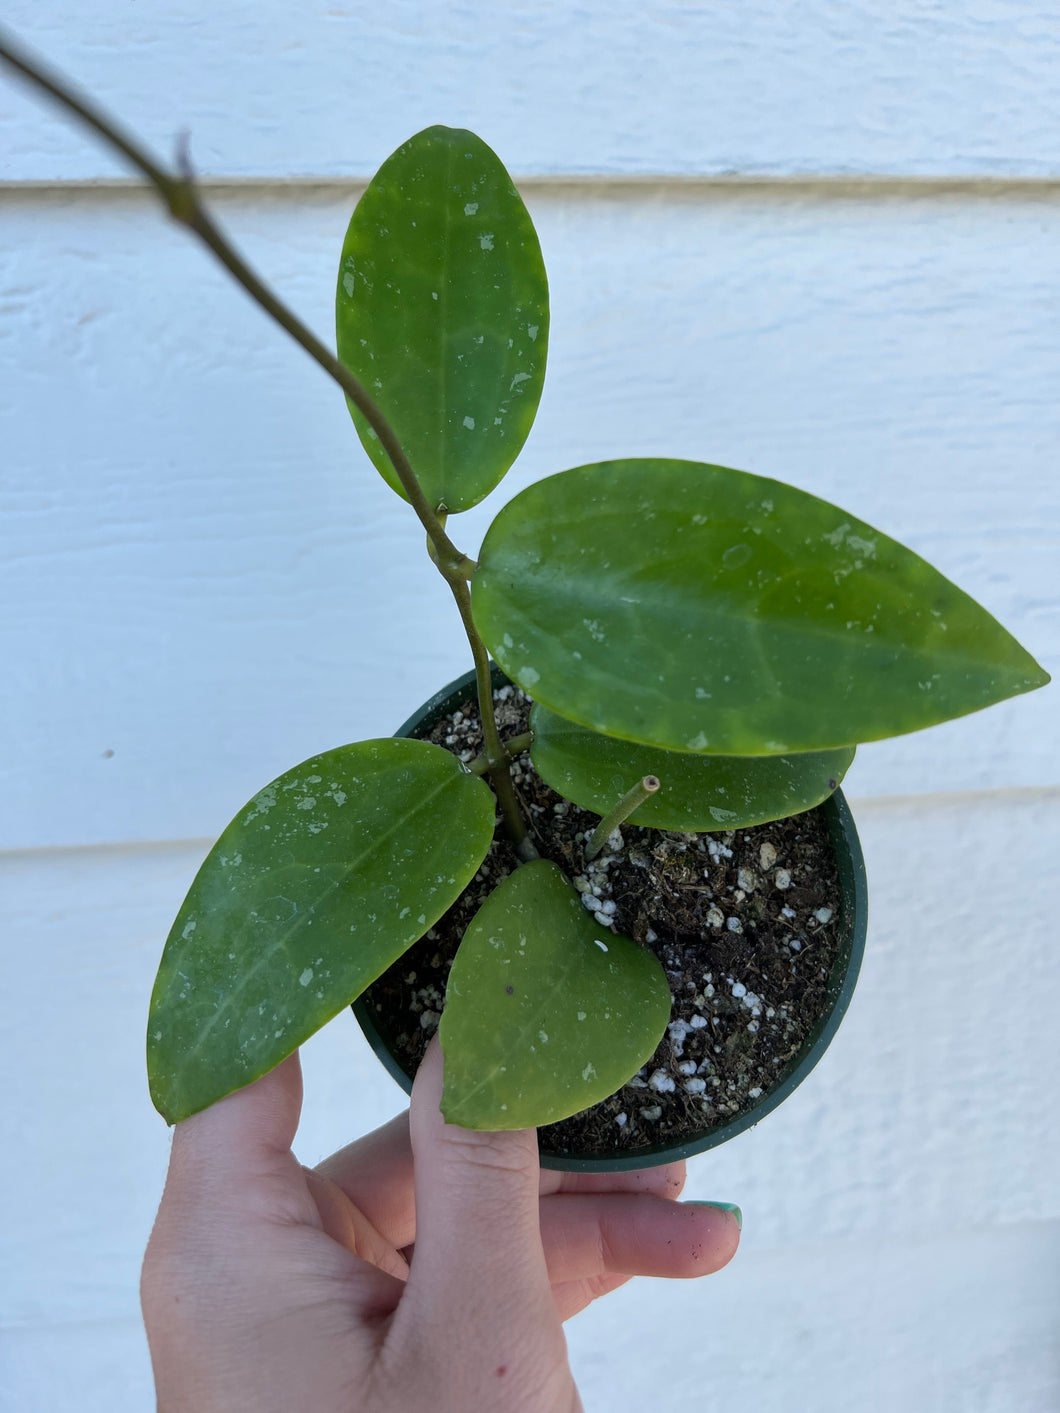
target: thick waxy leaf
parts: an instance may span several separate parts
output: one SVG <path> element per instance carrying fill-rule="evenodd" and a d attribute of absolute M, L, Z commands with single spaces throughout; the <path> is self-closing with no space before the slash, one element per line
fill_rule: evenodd
<path fill-rule="evenodd" d="M 448 751 L 421 741 L 388 738 L 345 746 L 312 758 L 272 782 L 237 815 L 205 860 L 172 927 L 156 979 L 148 1028 L 148 1066 L 153 1102 L 167 1120 L 174 1123 L 266 1072 L 347 1005 L 441 916 L 468 883 L 488 850 L 494 827 L 494 799 L 482 780 L 468 774 Z"/>
<path fill-rule="evenodd" d="M 535 416 L 544 377 L 548 329 L 547 281 L 538 241 L 529 216 L 503 165 L 489 147 L 469 131 L 437 126 L 413 136 L 385 162 L 357 204 L 343 246 L 337 291 L 337 346 L 340 359 L 369 390 L 393 428 L 430 502 L 456 512 L 475 505 L 499 482 L 521 449 Z M 366 451 L 389 484 L 403 495 L 390 461 L 363 416 L 350 408 Z"/>
<path fill-rule="evenodd" d="M 840 783 L 854 756 L 854 747 L 781 756 L 739 757 L 680 753 L 608 737 L 568 721 L 536 703 L 529 719 L 534 738 L 530 757 L 542 778 L 566 798 L 603 816 L 641 779 L 654 774 L 661 782 L 659 790 L 640 804 L 630 819 L 631 824 L 670 830 L 701 831 L 745 828 L 808 810 L 826 799 Z"/>
<path fill-rule="evenodd" d="M 536 1126 L 564 1118 L 613 1093 L 653 1054 L 669 1020 L 672 1001 L 663 969 L 654 955 L 629 939 L 602 928 L 587 915 L 572 887 L 553 863 L 541 859 L 519 868 L 491 894 L 468 927 L 451 970 L 440 1031 L 445 1060 L 445 1084 L 441 1108 L 447 1120 L 472 1129 L 512 1129 Z"/>
<path fill-rule="evenodd" d="M 1043 685 L 1049 678 L 995 619 L 918 556 L 847 513 L 788 485 L 726 468 L 681 461 L 644 459 L 590 465 L 561 473 L 528 487 L 502 510 L 487 532 L 473 584 L 474 619 L 504 672 L 555 712 L 595 730 L 672 750 L 730 755 L 768 755 L 827 749 L 914 731 Z"/>

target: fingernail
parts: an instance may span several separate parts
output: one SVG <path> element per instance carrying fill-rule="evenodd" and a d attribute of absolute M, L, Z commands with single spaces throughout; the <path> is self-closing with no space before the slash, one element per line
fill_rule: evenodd
<path fill-rule="evenodd" d="M 735 1217 L 739 1228 L 742 1232 L 742 1211 L 737 1204 L 715 1201 L 690 1201 L 683 1205 L 715 1208 L 731 1214 Z"/>

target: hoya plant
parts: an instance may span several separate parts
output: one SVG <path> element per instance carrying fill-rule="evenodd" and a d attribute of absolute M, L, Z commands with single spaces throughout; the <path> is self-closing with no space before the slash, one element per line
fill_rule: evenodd
<path fill-rule="evenodd" d="M 558 471 L 515 495 L 490 524 L 476 559 L 457 545 L 457 518 L 496 488 L 525 444 L 543 388 L 549 327 L 548 287 L 540 246 L 528 213 L 500 159 L 472 132 L 435 126 L 412 137 L 385 162 L 355 207 L 338 262 L 336 359 L 247 268 L 200 205 L 188 166 L 171 175 L 92 104 L 8 45 L 5 55 L 113 143 L 155 184 L 171 213 L 207 242 L 245 287 L 340 384 L 368 458 L 425 529 L 428 551 L 467 631 L 485 747 L 471 763 L 424 739 L 387 738 L 338 745 L 273 779 L 234 817 L 198 871 L 166 942 L 150 1006 L 147 1047 L 151 1095 L 166 1120 L 178 1121 L 268 1071 L 349 1004 L 434 926 L 474 878 L 501 828 L 522 861 L 480 905 L 453 962 L 440 1030 L 446 1062 L 443 1113 L 468 1128 L 541 1126 L 580 1111 L 617 1090 L 653 1054 L 671 1015 L 667 977 L 652 952 L 590 918 L 561 869 L 535 855 L 511 776 L 511 758 L 528 747 L 535 770 L 562 797 L 601 816 L 588 853 L 621 821 L 688 833 L 747 827 L 810 809 L 837 788 L 859 744 L 925 728 L 1043 685 L 1048 676 L 993 617 L 921 558 L 848 512 L 779 481 L 712 464 L 661 458 L 613 460 Z M 494 713 L 490 659 L 533 700 L 529 739 L 502 743 Z"/>
<path fill-rule="evenodd" d="M 152 1001 L 147 1049 L 154 1102 L 173 1121 L 268 1070 L 355 998 L 434 925 L 479 871 L 499 819 L 525 860 L 493 890 L 466 931 L 453 965 L 439 1032 L 446 1058 L 445 1116 L 468 1127 L 522 1127 L 560 1120 L 617 1090 L 653 1054 L 671 1016 L 668 981 L 654 954 L 591 918 L 557 865 L 534 857 L 510 776 L 510 756 L 495 726 L 490 657 L 532 698 L 530 757 L 540 776 L 566 799 L 603 816 L 587 852 L 621 820 L 682 832 L 742 828 L 802 811 L 824 800 L 842 778 L 859 744 L 930 726 L 1043 684 L 1046 674 L 988 613 L 916 555 L 847 512 L 786 484 L 722 466 L 658 458 L 610 461 L 558 471 L 517 494 L 492 521 L 475 561 L 455 542 L 455 518 L 491 493 L 516 459 L 533 422 L 544 378 L 550 314 L 545 269 L 531 218 L 499 159 L 474 133 L 436 126 L 414 136 L 385 162 L 357 204 L 341 251 L 337 293 L 337 355 L 367 394 L 349 399 L 356 430 L 376 469 L 422 520 L 433 560 L 454 598 L 474 657 L 485 752 L 470 768 L 441 746 L 410 738 L 345 744 L 290 769 L 257 795 L 225 830 L 194 881 L 167 943 Z"/>

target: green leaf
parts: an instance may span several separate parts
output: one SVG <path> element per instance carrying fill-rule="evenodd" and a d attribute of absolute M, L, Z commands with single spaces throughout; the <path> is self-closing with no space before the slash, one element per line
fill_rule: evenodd
<path fill-rule="evenodd" d="M 651 952 L 593 922 L 557 866 L 539 859 L 516 870 L 487 899 L 467 929 L 451 970 L 440 1028 L 445 1064 L 445 1082 L 441 1108 L 446 1120 L 471 1129 L 518 1129 L 558 1121 L 614 1093 L 653 1054 L 669 1020 L 672 1001 L 663 968 Z"/>
<path fill-rule="evenodd" d="M 1049 677 L 990 615 L 918 556 L 847 513 L 796 488 L 728 468 L 671 460 L 644 459 L 595 464 L 560 473 L 528 487 L 502 510 L 487 532 L 473 584 L 473 611 L 483 637 L 506 673 L 559 715 L 597 731 L 673 750 L 728 755 L 773 755 L 835 748 L 912 731 L 970 712 L 1044 684 Z"/>
<path fill-rule="evenodd" d="M 544 780 L 566 798 L 603 816 L 640 780 L 651 774 L 661 781 L 660 789 L 639 805 L 629 820 L 634 825 L 692 832 L 746 828 L 805 811 L 825 800 L 841 782 L 855 754 L 854 747 L 784 756 L 752 757 L 696 755 L 614 739 L 568 721 L 536 703 L 529 718 L 534 737 L 531 753 L 533 764 Z"/>
<path fill-rule="evenodd" d="M 474 506 L 498 483 L 518 454 L 534 420 L 544 378 L 549 318 L 547 280 L 535 228 L 508 174 L 493 151 L 471 132 L 437 126 L 415 135 L 383 164 L 356 206 L 343 246 L 337 290 L 337 344 L 340 361 L 362 381 L 390 422 L 431 504 L 456 512 Z M 404 493 L 383 449 L 360 412 L 349 406 L 362 442 L 378 470 L 399 494 Z"/>
<path fill-rule="evenodd" d="M 268 1071 L 356 997 L 434 923 L 468 884 L 488 850 L 494 830 L 494 800 L 483 781 L 467 773 L 451 753 L 422 741 L 388 738 L 341 747 L 312 758 L 277 778 L 251 801 L 226 829 L 198 872 L 168 938 L 153 992 L 148 1030 L 148 1066 L 153 1102 L 169 1123 L 186 1117 Z"/>

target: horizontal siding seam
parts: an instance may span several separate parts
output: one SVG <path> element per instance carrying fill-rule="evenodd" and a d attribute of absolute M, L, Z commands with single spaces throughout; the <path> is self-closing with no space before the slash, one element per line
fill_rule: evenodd
<path fill-rule="evenodd" d="M 894 812 L 912 808 L 944 808 L 958 804 L 969 809 L 1011 804 L 1022 805 L 1042 804 L 1060 806 L 1060 785 L 1036 787 L 1002 787 L 984 790 L 942 791 L 918 794 L 862 796 L 851 793 L 849 800 L 859 811 Z M 0 849 L 0 864 L 43 861 L 49 858 L 79 854 L 102 857 L 106 855 L 130 855 L 183 850 L 209 851 L 217 837 L 193 837 L 142 841 L 110 841 L 91 844 L 74 844 Z"/>
<path fill-rule="evenodd" d="M 660 172 L 639 174 L 610 174 L 602 173 L 513 175 L 520 190 L 528 192 L 636 192 L 667 190 L 704 193 L 799 194 L 826 197 L 906 197 L 949 195 L 986 198 L 1013 197 L 1060 198 L 1060 176 L 1039 177 L 941 176 L 916 177 L 886 174 L 856 175 L 845 174 L 693 175 Z M 333 195 L 363 191 L 371 178 L 364 176 L 335 177 L 300 175 L 288 177 L 245 176 L 200 176 L 196 183 L 202 191 L 215 195 Z M 151 192 L 146 184 L 132 177 L 85 180 L 0 180 L 0 195 L 41 195 L 125 196 L 132 192 Z"/>

